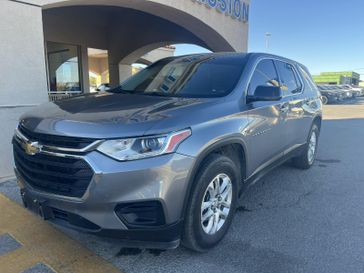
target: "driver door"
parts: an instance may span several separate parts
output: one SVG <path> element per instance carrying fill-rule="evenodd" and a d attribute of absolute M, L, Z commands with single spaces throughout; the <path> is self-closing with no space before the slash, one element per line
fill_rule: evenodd
<path fill-rule="evenodd" d="M 248 175 L 252 175 L 269 165 L 283 155 L 286 146 L 285 121 L 289 104 L 282 99 L 277 101 L 258 101 L 248 102 L 248 116 L 250 121 L 249 128 L 247 131 L 247 138 L 249 150 L 248 153 L 249 158 Z M 248 88 L 247 95 L 255 96 L 253 95 L 258 86 L 279 86 L 279 80 L 277 70 L 273 60 L 269 59 L 260 60 L 253 73 Z"/>

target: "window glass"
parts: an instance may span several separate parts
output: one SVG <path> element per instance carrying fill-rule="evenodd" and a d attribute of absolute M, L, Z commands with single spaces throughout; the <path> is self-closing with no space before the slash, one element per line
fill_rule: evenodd
<path fill-rule="evenodd" d="M 280 76 L 280 82 L 282 91 L 284 95 L 289 95 L 293 94 L 300 93 L 302 87 L 294 68 L 291 64 L 285 63 L 286 62 L 277 61 L 276 63 Z"/>
<path fill-rule="evenodd" d="M 321 91 L 323 88 L 323 86 L 317 86 L 314 82 L 311 75 L 309 73 L 307 69 L 303 67 L 299 66 L 299 69 L 304 79 L 307 83 L 311 89 L 312 90 L 316 90 L 317 88 L 318 87 Z"/>
<path fill-rule="evenodd" d="M 50 91 L 53 92 L 72 91 L 79 92 L 81 91 L 80 76 L 79 53 L 80 51 L 78 46 L 64 44 L 51 42 L 47 42 L 47 51 L 49 70 L 49 75 Z"/>
<path fill-rule="evenodd" d="M 254 72 L 249 85 L 248 92 L 249 95 L 254 95 L 255 90 L 259 86 L 279 86 L 278 77 L 276 69 L 274 64 L 272 60 L 264 60 L 260 61 Z"/>
<path fill-rule="evenodd" d="M 115 93 L 118 89 L 121 92 L 129 92 L 139 94 L 161 96 L 192 97 L 220 97 L 229 94 L 236 86 L 240 78 L 246 62 L 246 56 L 222 56 L 196 55 L 198 56 L 171 58 L 164 59 L 155 63 L 136 74 L 124 82 L 119 88 L 110 91 Z"/>

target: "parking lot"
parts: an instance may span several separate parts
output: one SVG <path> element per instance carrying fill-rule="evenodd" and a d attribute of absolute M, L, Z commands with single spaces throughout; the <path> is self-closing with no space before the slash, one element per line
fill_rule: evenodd
<path fill-rule="evenodd" d="M 125 273 L 138 272 L 237 272 L 258 273 L 329 272 L 364 272 L 364 101 L 364 97 L 334 105 L 326 105 L 324 111 L 324 117 L 317 161 L 312 169 L 305 171 L 294 169 L 287 164 L 275 170 L 254 185 L 241 197 L 240 205 L 232 226 L 228 234 L 219 246 L 205 254 L 197 254 L 180 247 L 175 250 L 163 252 L 149 251 L 132 251 L 124 249 L 118 240 L 101 238 L 65 229 L 59 232 L 29 213 L 13 203 L 5 200 L 8 208 L 1 211 L 0 224 L 0 233 L 9 233 L 21 244 L 34 244 L 37 252 L 41 248 L 43 253 L 47 252 L 46 247 L 50 247 L 49 251 L 67 257 L 67 250 L 81 254 L 71 259 L 72 267 L 50 258 L 39 261 L 50 267 L 57 272 L 112 272 L 115 267 Z M 0 192 L 12 200 L 20 203 L 20 198 L 15 180 L 0 183 Z M 21 230 L 33 227 L 37 224 L 41 230 L 47 229 L 50 236 L 25 242 Z M 93 271 L 82 266 L 96 260 L 100 267 Z M 0 272 L 4 272 L 5 256 L 0 256 Z M 17 263 L 22 256 L 13 255 L 10 262 Z M 0 239 L 0 255 L 11 255 L 1 251 L 4 246 Z M 19 213 L 23 213 L 22 219 L 15 220 Z M 16 224 L 5 224 L 17 220 Z M 71 236 L 71 240 L 61 232 Z M 29 267 L 37 261 L 29 262 Z M 69 240 L 67 244 L 59 242 Z M 45 245 L 45 241 L 53 242 Z"/>

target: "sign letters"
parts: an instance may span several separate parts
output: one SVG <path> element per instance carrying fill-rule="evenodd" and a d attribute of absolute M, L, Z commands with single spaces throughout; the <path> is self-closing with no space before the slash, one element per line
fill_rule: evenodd
<path fill-rule="evenodd" d="M 249 21 L 249 4 L 245 2 L 243 1 L 245 0 L 191 0 L 194 2 L 204 5 L 208 8 L 214 9 L 219 12 L 226 15 L 227 16 L 231 16 L 232 18 L 240 21 L 246 23 Z"/>

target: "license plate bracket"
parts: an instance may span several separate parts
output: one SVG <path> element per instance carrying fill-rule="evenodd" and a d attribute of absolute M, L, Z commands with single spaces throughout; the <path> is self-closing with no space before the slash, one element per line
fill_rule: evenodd
<path fill-rule="evenodd" d="M 46 200 L 42 200 L 35 198 L 32 197 L 24 191 L 22 191 L 21 194 L 24 207 L 28 208 L 29 210 L 38 215 L 44 220 L 49 220 L 54 218 L 53 212 L 51 208 L 47 205 L 47 201 Z"/>

